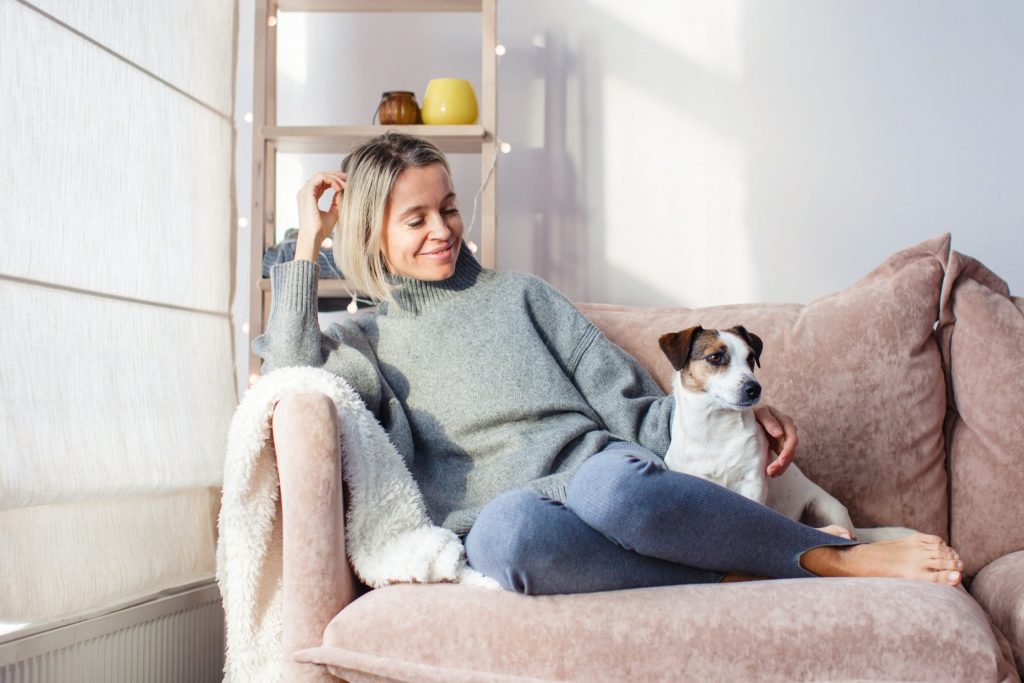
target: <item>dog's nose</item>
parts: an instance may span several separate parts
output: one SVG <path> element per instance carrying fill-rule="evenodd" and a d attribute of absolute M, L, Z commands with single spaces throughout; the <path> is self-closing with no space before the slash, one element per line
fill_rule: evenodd
<path fill-rule="evenodd" d="M 761 390 L 761 386 L 757 381 L 749 380 L 743 384 L 742 390 L 748 399 L 755 400 L 760 396 Z"/>

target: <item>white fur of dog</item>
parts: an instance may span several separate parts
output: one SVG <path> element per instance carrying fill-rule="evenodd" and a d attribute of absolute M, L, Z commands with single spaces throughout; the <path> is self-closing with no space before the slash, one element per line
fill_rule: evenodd
<path fill-rule="evenodd" d="M 661 336 L 658 342 L 675 369 L 672 382 L 676 406 L 671 427 L 671 443 L 665 459 L 669 469 L 701 477 L 726 487 L 769 507 L 796 521 L 808 520 L 819 527 L 839 526 L 828 531 L 841 535 L 844 530 L 863 542 L 898 538 L 915 532 L 911 529 L 896 527 L 855 529 L 845 506 L 804 475 L 795 464 L 790 464 L 782 475 L 770 479 L 767 474 L 769 447 L 765 433 L 755 418 L 753 409 L 760 400 L 761 387 L 754 376 L 754 367 L 759 365 L 763 344 L 759 337 L 738 326 L 725 330 L 704 329 L 699 326 Z"/>

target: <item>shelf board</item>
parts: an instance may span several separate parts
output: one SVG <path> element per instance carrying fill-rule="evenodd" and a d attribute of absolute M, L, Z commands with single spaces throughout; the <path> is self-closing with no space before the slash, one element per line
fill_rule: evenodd
<path fill-rule="evenodd" d="M 321 12 L 319 11 L 339 12 L 482 12 L 482 0 L 277 0 L 278 11 Z"/>
<path fill-rule="evenodd" d="M 345 285 L 345 280 L 339 279 L 320 279 L 318 282 L 318 298 L 350 298 L 349 292 Z M 258 280 L 258 286 L 260 291 L 268 292 L 271 288 L 271 280 L 268 278 L 262 278 Z M 358 295 L 358 291 L 353 289 L 353 293 Z"/>
<path fill-rule="evenodd" d="M 296 153 L 345 153 L 356 143 L 392 130 L 423 137 L 437 144 L 443 151 L 451 153 L 480 153 L 488 135 L 481 125 L 440 126 L 418 125 L 399 125 L 393 126 L 369 125 L 365 126 L 262 126 L 260 132 L 263 139 L 274 144 L 279 152 Z"/>

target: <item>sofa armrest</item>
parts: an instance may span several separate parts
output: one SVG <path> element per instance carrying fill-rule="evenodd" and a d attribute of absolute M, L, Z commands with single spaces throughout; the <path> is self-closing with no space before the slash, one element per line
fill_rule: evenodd
<path fill-rule="evenodd" d="M 1010 643 L 1018 670 L 1024 673 L 1024 549 L 1004 556 L 992 562 L 979 571 L 971 585 L 971 592 Z"/>
<path fill-rule="evenodd" d="M 327 395 L 311 392 L 286 396 L 275 407 L 272 426 L 280 483 L 283 545 L 282 610 L 282 631 L 285 681 L 338 683 L 322 666 L 292 661 L 292 654 L 297 650 L 321 645 L 325 627 L 356 595 L 357 581 L 348 562 L 345 550 L 344 507 L 336 407 Z"/>

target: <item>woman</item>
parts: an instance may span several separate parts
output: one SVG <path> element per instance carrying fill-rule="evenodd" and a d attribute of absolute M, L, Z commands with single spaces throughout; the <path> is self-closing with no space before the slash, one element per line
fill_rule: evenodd
<path fill-rule="evenodd" d="M 537 277 L 484 270 L 462 244 L 464 227 L 445 156 L 433 143 L 411 136 L 388 132 L 353 149 L 339 172 L 317 173 L 298 193 L 300 224 L 295 260 L 272 268 L 272 309 L 267 332 L 254 340 L 253 350 L 264 359 L 264 371 L 290 365 L 320 366 L 347 379 L 386 429 L 422 491 L 431 519 L 463 537 L 469 563 L 510 590 L 531 594 L 569 593 L 759 577 L 896 576 L 957 585 L 963 564 L 939 537 L 919 534 L 895 541 L 863 544 L 802 525 L 715 484 L 666 469 L 661 459 L 668 448 L 673 403 L 635 360 L 604 337 L 567 299 Z M 380 302 L 377 314 L 335 324 L 323 335 L 317 320 L 318 245 L 334 231 L 336 260 L 349 281 Z M 762 407 L 756 414 L 780 456 L 769 467 L 769 474 L 781 474 L 791 459 L 798 439 L 791 419 Z M 329 187 L 336 190 L 329 211 L 320 211 L 317 201 Z"/>

